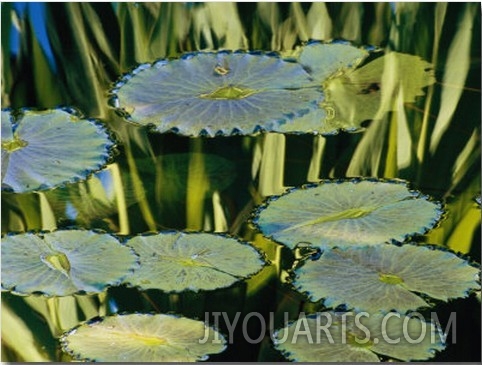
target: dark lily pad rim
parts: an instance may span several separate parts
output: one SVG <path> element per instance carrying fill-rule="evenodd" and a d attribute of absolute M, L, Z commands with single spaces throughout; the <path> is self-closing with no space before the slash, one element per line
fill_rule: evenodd
<path fill-rule="evenodd" d="M 201 54 L 204 55 L 216 55 L 220 54 L 229 55 L 243 54 L 257 56 L 266 56 L 276 58 L 288 63 L 296 64 L 296 60 L 287 60 L 282 58 L 277 52 L 256 50 L 251 51 L 239 49 L 237 50 L 223 50 L 216 51 L 196 51 L 183 53 L 176 57 L 159 58 L 151 62 L 142 63 L 138 64 L 120 76 L 117 81 L 113 82 L 108 92 L 108 105 L 122 118 L 128 122 L 137 126 L 144 127 L 150 132 L 156 133 L 156 125 L 152 123 L 145 125 L 133 121 L 129 113 L 119 106 L 118 91 L 132 78 L 144 70 L 160 65 L 165 65 L 172 61 L 179 60 L 187 60 Z M 231 134 L 227 135 L 221 131 L 216 131 L 214 136 L 204 129 L 201 130 L 198 137 L 239 136 L 244 134 L 237 128 L 233 128 Z M 255 135 L 264 132 L 264 127 L 257 125 L 251 135 Z M 179 135 L 179 128 L 173 127 L 168 131 L 161 134 L 170 133 Z"/>
<path fill-rule="evenodd" d="M 99 167 L 91 170 L 84 170 L 82 173 L 86 175 L 82 178 L 78 177 L 74 177 L 69 180 L 43 188 L 45 187 L 40 186 L 23 192 L 15 192 L 11 189 L 2 185 L 2 193 L 13 194 L 29 194 L 37 192 L 41 192 L 51 190 L 58 188 L 63 188 L 73 184 L 88 180 L 92 175 L 105 169 L 110 164 L 112 164 L 120 153 L 119 148 L 120 143 L 116 135 L 107 125 L 107 124 L 99 119 L 87 117 L 77 108 L 70 106 L 60 105 L 53 108 L 36 108 L 32 107 L 12 108 L 10 107 L 1 109 L 2 112 L 10 112 L 9 118 L 12 126 L 12 130 L 15 131 L 18 126 L 18 124 L 27 112 L 40 113 L 44 113 L 56 111 L 63 111 L 78 119 L 92 124 L 107 135 L 105 149 L 107 156 L 104 160 L 99 163 Z"/>
<path fill-rule="evenodd" d="M 293 187 L 288 187 L 283 193 L 266 197 L 263 202 L 256 207 L 251 213 L 248 222 L 260 233 L 266 238 L 284 246 L 288 247 L 287 245 L 277 240 L 270 236 L 264 234 L 258 222 L 261 212 L 268 208 L 271 203 L 288 194 L 295 191 L 319 187 L 325 184 L 335 184 L 369 182 L 378 183 L 385 183 L 402 185 L 407 188 L 408 193 L 412 195 L 414 199 L 423 199 L 436 205 L 437 217 L 431 221 L 424 227 L 422 232 L 406 234 L 402 241 L 394 239 L 387 240 L 386 243 L 394 243 L 404 242 L 422 236 L 431 230 L 437 228 L 447 217 L 448 213 L 445 208 L 445 204 L 428 195 L 426 195 L 415 189 L 410 188 L 411 182 L 401 179 L 393 179 L 369 177 L 355 177 L 351 178 L 327 179 L 321 179 L 314 183 L 309 183 Z"/>
<path fill-rule="evenodd" d="M 119 89 L 123 86 L 133 77 L 144 70 L 151 68 L 157 65 L 164 65 L 172 61 L 180 59 L 189 59 L 197 55 L 202 54 L 214 55 L 219 54 L 244 54 L 258 56 L 265 56 L 277 58 L 288 63 L 298 64 L 302 69 L 310 75 L 310 70 L 305 66 L 298 62 L 296 58 L 292 57 L 284 57 L 280 53 L 275 51 L 253 50 L 228 50 L 224 49 L 216 51 L 211 50 L 205 51 L 196 51 L 183 53 L 176 57 L 167 57 L 157 59 L 151 62 L 139 63 L 124 73 L 114 82 L 111 85 L 108 92 L 108 104 L 120 118 L 138 127 L 146 128 L 148 132 L 159 134 L 157 127 L 153 122 L 146 125 L 133 121 L 131 115 L 119 105 L 118 93 Z M 202 129 L 196 137 L 205 137 L 209 138 L 239 136 L 256 136 L 260 134 L 267 133 L 289 135 L 320 135 L 327 136 L 336 135 L 341 132 L 356 133 L 364 130 L 364 128 L 339 128 L 330 132 L 322 133 L 316 131 L 308 132 L 288 132 L 268 131 L 261 125 L 257 125 L 250 134 L 243 133 L 239 128 L 233 128 L 229 134 L 217 130 L 212 136 L 207 130 Z M 299 45 L 304 46 L 314 44 L 333 44 L 350 45 L 367 51 L 368 52 L 380 50 L 373 46 L 357 46 L 352 42 L 340 39 L 334 39 L 329 41 L 315 40 L 310 40 Z M 184 136 L 180 134 L 178 128 L 174 127 L 161 134 L 172 134 Z M 313 88 L 320 88 L 321 93 L 325 93 L 324 87 L 312 85 Z M 360 63 L 353 65 L 353 69 L 360 67 Z M 323 101 L 320 106 L 324 110 Z"/>
<path fill-rule="evenodd" d="M 286 359 L 293 360 L 291 357 L 292 353 L 288 350 L 282 349 L 277 348 L 277 345 L 274 341 L 275 337 L 280 331 L 293 325 L 299 318 L 298 319 L 290 320 L 286 322 L 284 327 L 280 327 L 274 330 L 271 339 L 270 344 L 272 348 L 282 354 Z M 334 313 L 338 314 L 355 313 L 360 313 L 360 312 L 343 308 L 343 309 L 338 306 L 337 309 L 332 309 L 326 308 L 322 310 L 317 312 L 305 313 L 304 316 L 308 319 L 316 319 L 319 313 Z M 380 361 L 389 359 L 398 360 L 396 358 L 381 354 L 369 349 L 368 351 L 372 352 L 375 355 L 380 359 Z M 431 347 L 430 349 L 434 355 L 443 351 L 447 348 L 440 349 L 440 350 Z M 435 326 L 431 321 L 424 317 L 424 322 L 429 325 Z M 385 313 L 380 312 L 370 313 L 371 315 L 384 314 Z M 399 313 L 400 314 L 409 317 L 410 313 L 405 314 Z M 421 318 L 415 317 L 416 318 L 420 319 Z"/>
<path fill-rule="evenodd" d="M 223 349 L 218 353 L 221 353 L 225 351 L 227 347 L 226 335 L 213 325 L 207 325 L 205 321 L 196 317 L 192 318 L 177 313 L 173 311 L 169 311 L 161 313 L 153 311 L 140 312 L 138 311 L 131 312 L 125 311 L 120 311 L 111 315 L 101 316 L 97 316 L 79 323 L 59 336 L 59 341 L 63 352 L 69 355 L 76 360 L 92 362 L 96 360 L 93 359 L 82 357 L 76 354 L 72 350 L 68 348 L 68 336 L 73 333 L 79 328 L 86 325 L 94 325 L 98 323 L 102 323 L 107 318 L 131 315 L 145 315 L 149 316 L 164 315 L 174 318 L 185 319 L 201 322 L 204 324 L 205 328 L 209 328 L 219 333 L 220 336 L 225 340 Z M 205 355 L 211 355 L 210 353 Z"/>
<path fill-rule="evenodd" d="M 127 246 L 133 248 L 127 243 L 132 239 L 138 237 L 145 237 L 156 236 L 164 234 L 179 234 L 194 236 L 194 235 L 207 234 L 222 238 L 233 239 L 238 243 L 249 247 L 255 250 L 258 255 L 258 257 L 261 262 L 260 267 L 257 271 L 246 276 L 247 277 L 239 278 L 231 274 L 230 275 L 238 279 L 230 285 L 211 290 L 199 289 L 196 293 L 209 293 L 215 290 L 223 290 L 228 289 L 240 284 L 258 274 L 267 266 L 271 265 L 271 261 L 267 257 L 266 253 L 248 241 L 243 240 L 236 236 L 225 233 L 203 231 L 185 230 L 179 230 L 171 229 L 173 230 L 154 231 L 141 233 L 134 235 L 117 236 L 121 242 Z M 167 294 L 178 294 L 188 292 L 192 292 L 188 288 L 181 291 L 171 290 L 173 291 L 165 291 L 159 288 L 154 288 L 144 289 L 139 285 L 134 285 L 129 282 L 129 277 L 126 277 L 124 281 L 121 284 L 129 288 L 135 288 L 140 291 L 157 290 Z M 135 253 L 139 258 L 139 265 L 137 269 L 142 265 L 139 254 Z M 135 275 L 136 268 L 134 272 Z"/>
<path fill-rule="evenodd" d="M 3 241 L 4 237 L 10 237 L 22 235 L 29 235 L 27 234 L 35 235 L 42 239 L 45 234 L 67 231 L 75 231 L 92 232 L 101 235 L 108 235 L 114 238 L 119 244 L 121 246 L 128 248 L 131 253 L 135 258 L 135 261 L 132 267 L 126 269 L 126 274 L 115 283 L 106 285 L 102 291 L 96 292 L 88 292 L 81 290 L 71 294 L 62 296 L 45 294 L 41 291 L 37 291 L 30 293 L 17 292 L 14 287 L 11 289 L 7 289 L 3 287 L 3 282 L 1 285 L 1 291 L 11 293 L 17 296 L 25 297 L 29 296 L 49 298 L 59 297 L 65 297 L 77 295 L 83 296 L 88 295 L 99 294 L 107 291 L 111 287 L 117 287 L 122 285 L 124 278 L 132 274 L 140 266 L 140 259 L 138 254 L 131 247 L 126 245 L 122 242 L 119 239 L 116 235 L 98 228 L 94 228 L 89 230 L 85 228 L 76 226 L 68 226 L 53 230 L 30 230 L 23 232 L 9 232 L 1 235 L 1 241 Z"/>
<path fill-rule="evenodd" d="M 329 249 L 335 249 L 344 251 L 355 250 L 363 250 L 369 248 L 374 248 L 378 246 L 387 245 L 397 247 L 411 246 L 425 248 L 431 251 L 437 251 L 449 253 L 465 261 L 467 265 L 479 270 L 479 275 L 477 281 L 480 287 L 481 277 L 481 264 L 467 254 L 456 252 L 448 247 L 439 245 L 412 241 L 403 243 L 399 242 L 385 243 L 370 245 L 362 245 L 351 247 L 341 247 L 335 246 Z M 301 295 L 312 303 L 317 303 L 325 309 L 336 311 L 334 306 L 325 306 L 326 297 L 316 301 L 311 301 L 311 296 L 308 291 L 304 290 L 295 285 L 295 281 L 298 277 L 295 272 L 301 268 L 308 259 L 304 259 L 295 269 L 288 269 L 289 278 L 287 282 L 288 287 Z M 406 289 L 408 291 L 422 298 L 429 305 L 423 308 L 432 308 L 442 303 L 448 303 L 442 300 L 431 297 L 425 293 Z M 404 315 L 417 312 L 419 308 L 404 311 L 400 311 L 393 309 L 381 309 L 377 312 L 385 314 L 389 312 L 395 312 Z M 481 291 L 482 289 L 470 288 L 464 291 L 467 297 L 473 294 Z M 336 308 L 342 306 L 347 311 L 359 312 L 364 310 L 358 310 L 345 304 L 338 305 Z M 448 302 L 458 299 L 462 299 L 466 297 L 459 297 L 457 298 L 449 298 Z M 320 257 L 324 254 L 324 250 L 322 250 Z M 312 261 L 317 261 L 318 259 Z"/>
<path fill-rule="evenodd" d="M 224 54 L 229 55 L 244 54 L 256 56 L 266 56 L 276 58 L 288 63 L 298 64 L 306 72 L 305 68 L 295 60 L 287 59 L 283 58 L 278 52 L 273 51 L 251 50 L 253 51 L 239 49 L 237 50 L 227 50 L 223 49 L 218 51 L 196 51 L 184 53 L 177 57 L 161 58 L 157 59 L 152 62 L 142 63 L 135 66 L 118 78 L 118 80 L 111 84 L 108 94 L 108 105 L 113 108 L 116 114 L 126 121 L 136 126 L 146 128 L 148 132 L 159 134 L 157 127 L 153 122 L 146 125 L 133 121 L 129 113 L 119 106 L 118 91 L 123 86 L 133 77 L 144 70 L 160 65 L 164 65 L 172 61 L 189 59 L 199 54 L 210 55 Z M 301 135 L 310 133 L 299 132 L 287 133 L 268 131 L 261 125 L 257 125 L 250 134 L 243 133 L 239 128 L 234 127 L 228 135 L 220 130 L 211 135 L 206 129 L 202 129 L 197 136 L 185 136 L 188 137 L 205 137 L 209 138 L 239 136 L 255 136 L 263 133 L 290 134 Z M 174 127 L 161 134 L 173 134 L 183 136 L 185 135 L 179 134 L 179 128 Z M 311 86 L 315 88 L 318 86 Z"/>

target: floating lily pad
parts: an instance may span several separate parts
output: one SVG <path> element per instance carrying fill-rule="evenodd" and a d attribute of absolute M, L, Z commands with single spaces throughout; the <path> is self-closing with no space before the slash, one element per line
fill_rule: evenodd
<path fill-rule="evenodd" d="M 1 247 L 1 271 L 2 288 L 21 294 L 28 294 L 38 292 L 51 296 L 66 296 L 82 291 L 90 293 L 101 292 L 109 285 L 119 284 L 125 276 L 137 266 L 137 258 L 130 248 L 123 246 L 112 235 L 79 230 L 68 230 L 37 234 L 30 233 L 6 236 L 2 238 Z"/>
<path fill-rule="evenodd" d="M 430 305 L 415 293 L 422 293 L 433 298 L 446 301 L 452 298 L 466 297 L 469 291 L 480 287 L 476 280 L 479 270 L 450 252 L 406 244 L 400 247 L 392 245 L 382 245 L 341 249 L 336 248 L 325 250 L 318 261 L 306 261 L 301 268 L 297 269 L 294 285 L 299 291 L 306 292 L 312 301 L 324 299 L 324 305 L 334 307 L 341 304 L 367 311 L 392 310 L 403 312 Z"/>
<path fill-rule="evenodd" d="M 107 161 L 113 144 L 104 128 L 90 120 L 85 120 L 72 112 L 61 109 L 43 111 L 23 111 L 18 117 L 14 117 L 10 111 L 2 111 L 1 118 L 2 140 L 2 189 L 11 190 L 17 193 L 45 189 L 61 184 L 85 179 L 89 174 L 103 167 Z"/>
<path fill-rule="evenodd" d="M 348 70 L 355 69 L 369 54 L 368 50 L 353 46 L 347 42 L 340 42 L 324 43 L 316 41 L 312 41 L 305 45 L 300 47 L 293 52 L 284 52 L 285 57 L 293 58 L 303 66 L 318 83 L 322 83 L 330 78 L 340 76 Z"/>
<path fill-rule="evenodd" d="M 435 225 L 441 217 L 442 213 L 440 205 L 432 201 L 418 192 L 409 190 L 404 182 L 399 181 L 351 180 L 327 181 L 320 184 L 309 185 L 299 189 L 292 189 L 283 195 L 270 198 L 267 202 L 256 211 L 254 221 L 264 235 L 284 244 L 293 249 L 300 242 L 307 242 L 317 247 L 349 246 L 377 244 L 392 240 L 402 241 L 410 234 L 422 234 Z"/>
<path fill-rule="evenodd" d="M 285 61 L 273 54 L 234 52 L 221 51 L 217 53 L 201 52 L 185 55 L 179 59 L 142 65 L 121 80 L 113 91 L 114 106 L 122 110 L 130 121 L 144 125 L 154 125 L 158 132 L 176 131 L 180 134 L 191 136 L 209 135 L 251 134 L 260 130 L 277 131 L 280 125 L 289 130 L 289 122 L 315 109 L 323 99 L 320 85 L 316 87 L 310 74 L 298 63 Z"/>
<path fill-rule="evenodd" d="M 226 347 L 224 337 L 212 328 L 206 326 L 203 322 L 171 315 L 159 314 L 128 314 L 105 317 L 98 321 L 85 323 L 73 329 L 61 337 L 62 349 L 78 359 L 90 361 L 107 362 L 192 362 L 207 359 L 207 355 L 221 353 Z"/>
<path fill-rule="evenodd" d="M 435 355 L 435 351 L 441 351 L 445 347 L 434 325 L 426 322 L 416 316 L 410 317 L 391 312 L 387 315 L 364 313 L 321 312 L 316 314 L 301 318 L 284 328 L 274 333 L 273 340 L 276 348 L 282 352 L 288 359 L 300 362 L 380 362 L 378 355 L 383 355 L 397 360 L 408 361 L 429 359 Z"/>
<path fill-rule="evenodd" d="M 201 233 L 166 232 L 155 235 L 145 236 L 136 236 L 128 241 L 127 245 L 131 246 L 140 257 L 140 266 L 126 281 L 133 286 L 137 286 L 142 289 L 158 289 L 168 292 L 211 290 L 227 287 L 258 272 L 262 268 L 264 263 L 259 254 L 254 248 L 233 238 L 215 234 Z"/>

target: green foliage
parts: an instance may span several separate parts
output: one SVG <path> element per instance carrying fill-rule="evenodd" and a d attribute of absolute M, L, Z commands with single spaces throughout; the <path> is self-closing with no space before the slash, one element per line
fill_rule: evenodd
<path fill-rule="evenodd" d="M 435 83 L 434 75 L 431 64 L 416 56 L 395 52 L 391 52 L 355 70 L 349 70 L 334 78 L 328 79 L 323 88 L 326 94 L 326 100 L 323 107 L 332 109 L 332 117 L 330 123 L 348 128 L 357 128 L 363 121 L 383 119 L 387 112 L 401 110 L 404 103 L 416 101 L 416 97 L 424 95 L 423 88 Z"/>

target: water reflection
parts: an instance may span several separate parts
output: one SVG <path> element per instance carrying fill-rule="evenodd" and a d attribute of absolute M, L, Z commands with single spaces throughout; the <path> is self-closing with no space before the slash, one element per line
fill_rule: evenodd
<path fill-rule="evenodd" d="M 100 228 L 125 234 L 137 229 L 131 226 L 128 212 L 135 211 L 139 199 L 134 186 L 136 178 L 140 180 L 159 227 L 174 228 L 185 228 L 186 211 L 194 207 L 188 205 L 188 199 L 197 199 L 201 204 L 212 205 L 214 210 L 219 203 L 219 193 L 226 189 L 235 181 L 237 173 L 234 164 L 229 160 L 213 154 L 195 153 L 162 154 L 151 158 L 141 158 L 136 160 L 137 170 L 135 174 L 122 164 L 114 163 L 92 176 L 86 181 L 45 192 L 54 214 L 63 226 L 72 224 Z M 225 223 L 224 232 L 228 228 Z"/>

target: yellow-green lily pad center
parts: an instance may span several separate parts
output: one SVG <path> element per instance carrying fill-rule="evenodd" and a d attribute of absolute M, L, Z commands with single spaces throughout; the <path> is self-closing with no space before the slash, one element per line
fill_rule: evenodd
<path fill-rule="evenodd" d="M 405 281 L 400 277 L 398 276 L 393 274 L 389 274 L 379 273 L 379 280 L 384 283 L 392 285 L 395 285 L 403 283 Z"/>
<path fill-rule="evenodd" d="M 346 336 L 347 342 L 348 344 L 354 347 L 367 349 L 371 348 L 374 344 L 374 342 L 368 338 L 360 338 L 355 334 L 351 332 L 347 332 L 347 338 Z"/>
<path fill-rule="evenodd" d="M 41 255 L 41 260 L 48 266 L 52 269 L 59 271 L 63 274 L 68 277 L 70 272 L 71 268 L 70 262 L 65 254 L 61 252 L 56 252 L 54 253 Z"/>
<path fill-rule="evenodd" d="M 11 140 L 2 141 L 2 149 L 3 149 L 11 153 L 12 152 L 19 150 L 27 146 L 28 144 L 29 143 L 17 137 L 15 137 Z"/>
<path fill-rule="evenodd" d="M 256 93 L 256 90 L 232 85 L 229 85 L 220 87 L 212 92 L 199 95 L 199 97 L 203 99 L 220 100 L 233 100 L 242 99 L 250 96 Z"/>

